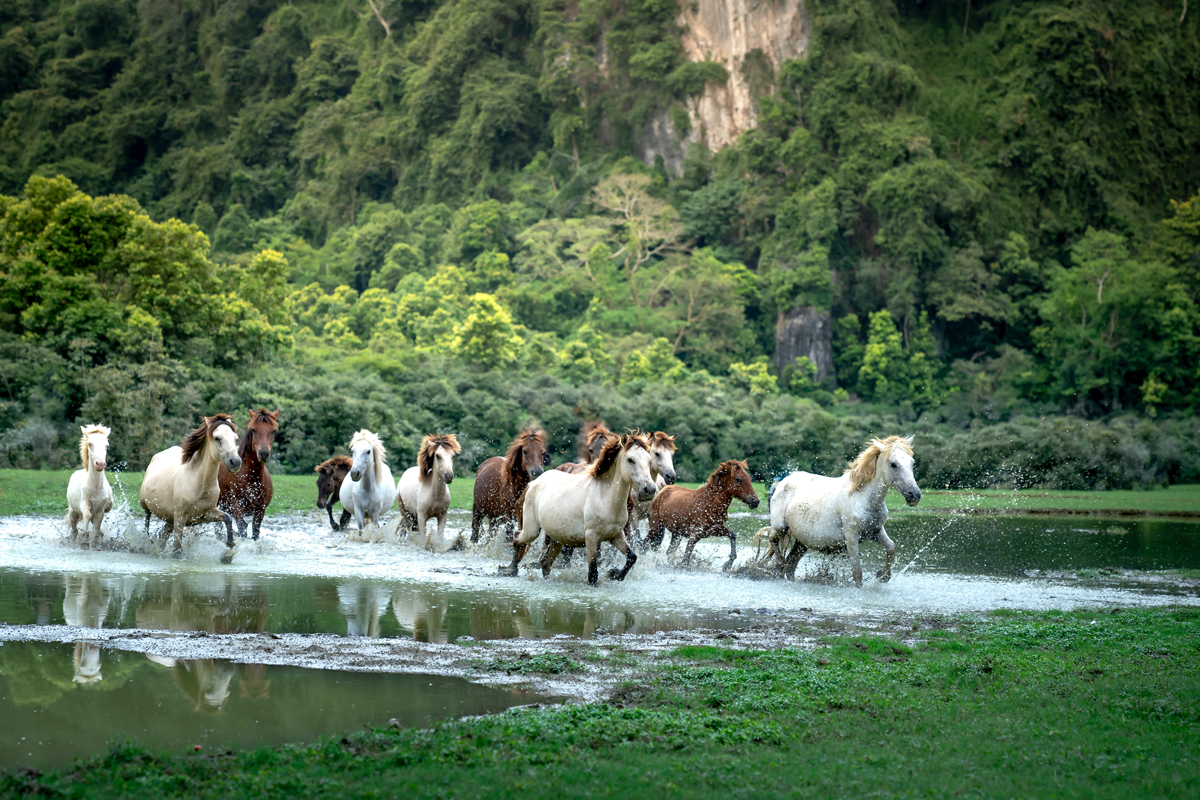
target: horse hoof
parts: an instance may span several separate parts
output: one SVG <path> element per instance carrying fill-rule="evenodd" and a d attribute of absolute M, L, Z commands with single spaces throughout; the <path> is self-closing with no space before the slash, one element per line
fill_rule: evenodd
<path fill-rule="evenodd" d="M 890 572 L 880 571 L 875 574 L 879 581 L 885 583 L 890 581 L 891 576 Z"/>
<path fill-rule="evenodd" d="M 183 549 L 175 549 L 172 553 L 172 559 L 182 559 L 183 555 Z"/>
<path fill-rule="evenodd" d="M 622 581 L 624 576 L 621 574 L 620 570 L 614 568 L 609 570 L 608 575 L 610 580 Z"/>
<path fill-rule="evenodd" d="M 235 554 L 235 551 L 231 550 L 228 550 L 220 556 L 220 563 L 225 564 L 231 564 Z"/>

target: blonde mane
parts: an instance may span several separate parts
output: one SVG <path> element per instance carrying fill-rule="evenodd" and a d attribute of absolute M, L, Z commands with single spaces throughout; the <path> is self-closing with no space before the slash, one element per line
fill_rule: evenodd
<path fill-rule="evenodd" d="M 350 441 L 350 448 L 352 452 L 355 445 L 358 441 L 363 441 L 372 447 L 374 463 L 373 464 L 376 480 L 382 480 L 382 468 L 386 463 L 386 450 L 380 438 L 374 433 L 366 429 L 362 429 L 355 433 Z"/>
<path fill-rule="evenodd" d="M 98 433 L 103 435 L 107 439 L 110 433 L 110 429 L 102 425 L 94 424 L 81 426 L 80 451 L 81 463 L 84 470 L 88 470 L 88 436 Z"/>
<path fill-rule="evenodd" d="M 906 439 L 894 435 L 882 440 L 876 440 L 871 442 L 848 467 L 845 474 L 850 476 L 852 493 L 861 489 L 872 482 L 875 476 L 879 457 L 891 452 L 894 447 L 899 446 L 912 457 L 913 451 Z"/>
<path fill-rule="evenodd" d="M 653 449 L 663 448 L 673 453 L 676 451 L 675 436 L 669 435 L 662 431 L 655 431 L 650 437 L 651 444 Z"/>
<path fill-rule="evenodd" d="M 623 435 L 609 438 L 600 455 L 589 467 L 588 474 L 596 478 L 601 478 L 616 462 L 619 455 L 623 450 L 637 446 L 649 452 L 650 448 L 649 443 L 645 437 L 640 431 L 635 430 Z"/>

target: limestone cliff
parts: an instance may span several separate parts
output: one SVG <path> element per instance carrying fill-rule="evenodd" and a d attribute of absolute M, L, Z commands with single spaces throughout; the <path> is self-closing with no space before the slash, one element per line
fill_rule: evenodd
<path fill-rule="evenodd" d="M 774 73 L 785 60 L 802 56 L 807 50 L 812 26 L 801 0 L 681 0 L 681 10 L 677 20 L 685 29 L 682 44 L 686 58 L 691 62 L 712 61 L 722 64 L 730 76 L 725 84 L 710 83 L 702 94 L 688 102 L 690 129 L 683 138 L 679 136 L 666 109 L 652 116 L 638 144 L 639 155 L 649 164 L 660 154 L 671 172 L 678 173 L 686 148 L 700 142 L 714 152 L 733 142 L 743 132 L 754 127 L 757 121 L 756 93 L 771 91 Z"/>

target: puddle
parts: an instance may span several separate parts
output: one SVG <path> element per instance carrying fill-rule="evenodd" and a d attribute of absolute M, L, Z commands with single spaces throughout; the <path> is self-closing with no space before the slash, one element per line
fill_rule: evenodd
<path fill-rule="evenodd" d="M 541 699 L 524 689 L 483 686 L 456 677 L 345 672 L 297 667 L 234 663 L 221 659 L 172 659 L 104 649 L 85 643 L 6 642 L 0 652 L 0 768 L 62 766 L 74 758 L 102 753 L 108 742 L 119 738 L 170 753 L 192 752 L 197 744 L 207 753 L 313 740 L 319 737 L 397 721 L 405 727 L 427 726 L 442 719 L 497 712 Z"/>

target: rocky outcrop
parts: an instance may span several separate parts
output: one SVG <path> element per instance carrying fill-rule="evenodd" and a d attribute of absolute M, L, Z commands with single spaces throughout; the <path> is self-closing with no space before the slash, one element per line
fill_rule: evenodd
<path fill-rule="evenodd" d="M 777 318 L 774 357 L 775 366 L 781 372 L 801 356 L 807 356 L 817 368 L 817 381 L 835 375 L 832 346 L 832 322 L 830 312 L 820 310 L 812 306 L 802 306 L 779 314 Z"/>
<path fill-rule="evenodd" d="M 714 152 L 735 141 L 740 134 L 757 124 L 757 96 L 773 90 L 775 72 L 785 60 L 802 56 L 807 52 L 811 31 L 811 23 L 801 0 L 681 0 L 681 11 L 676 21 L 686 29 L 681 42 L 686 58 L 691 62 L 713 61 L 723 65 L 730 76 L 725 84 L 709 83 L 702 94 L 687 101 L 690 130 L 681 138 L 665 109 L 651 116 L 636 149 L 639 156 L 650 165 L 657 156 L 662 156 L 668 170 L 678 174 L 688 147 L 701 142 Z"/>

